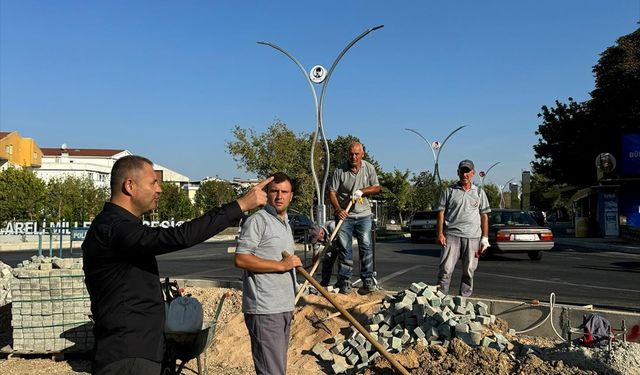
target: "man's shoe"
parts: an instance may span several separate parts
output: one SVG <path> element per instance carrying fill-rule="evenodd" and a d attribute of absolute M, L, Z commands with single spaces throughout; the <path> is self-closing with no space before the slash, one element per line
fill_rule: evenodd
<path fill-rule="evenodd" d="M 368 278 L 363 281 L 363 285 L 360 289 L 359 292 L 361 294 L 368 294 L 373 292 L 376 290 L 376 286 L 374 281 L 372 278 Z"/>
<path fill-rule="evenodd" d="M 339 293 L 344 294 L 350 294 L 352 290 L 352 289 L 351 285 L 349 281 L 338 281 L 335 285 L 335 286 L 339 291 Z"/>
<path fill-rule="evenodd" d="M 339 293 L 347 295 L 351 293 L 352 289 L 353 288 L 349 285 L 343 285 L 343 286 L 339 288 Z"/>

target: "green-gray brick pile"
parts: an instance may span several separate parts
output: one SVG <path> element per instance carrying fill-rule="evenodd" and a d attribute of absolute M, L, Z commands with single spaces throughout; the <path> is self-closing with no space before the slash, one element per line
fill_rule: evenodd
<path fill-rule="evenodd" d="M 490 314 L 487 305 L 482 302 L 473 303 L 460 296 L 445 295 L 433 287 L 421 282 L 412 284 L 410 288 L 383 299 L 381 309 L 371 317 L 365 327 L 376 340 L 390 353 L 396 353 L 420 340 L 426 345 L 438 344 L 448 347 L 450 340 L 456 337 L 473 347 L 482 345 L 501 351 L 510 350 L 514 347 L 502 334 L 487 330 L 483 330 L 484 326 L 495 322 L 495 316 Z M 346 337 L 341 335 L 334 337 L 335 344 L 328 348 L 320 342 L 312 348 L 314 354 L 324 361 L 333 362 L 332 367 L 334 373 L 338 374 L 354 368 L 358 371 L 368 366 L 380 355 L 368 340 L 353 327 L 351 331 Z"/>
<path fill-rule="evenodd" d="M 89 351 L 93 345 L 92 325 L 89 318 L 90 310 L 90 300 L 85 286 L 81 259 L 73 258 L 64 259 L 33 256 L 30 261 L 24 261 L 13 270 L 14 278 L 11 283 L 12 305 L 13 351 L 19 353 L 39 353 Z"/>

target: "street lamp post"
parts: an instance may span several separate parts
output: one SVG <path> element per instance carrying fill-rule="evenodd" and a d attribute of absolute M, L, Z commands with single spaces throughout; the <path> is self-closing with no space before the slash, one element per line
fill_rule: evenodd
<path fill-rule="evenodd" d="M 479 175 L 481 179 L 481 190 L 483 190 L 484 186 L 484 179 L 492 168 L 501 163 L 499 162 L 497 162 L 492 165 L 485 171 L 481 171 L 480 170 Z"/>
<path fill-rule="evenodd" d="M 287 51 L 281 47 L 272 43 L 259 41 L 258 44 L 269 46 L 281 52 L 294 62 L 301 72 L 307 81 L 311 90 L 316 112 L 316 126 L 311 151 L 310 165 L 313 177 L 318 203 L 316 207 L 316 222 L 322 226 L 326 220 L 326 209 L 324 201 L 326 184 L 328 177 L 330 163 L 330 159 L 328 143 L 325 135 L 323 123 L 323 104 L 326 91 L 330 78 L 337 64 L 349 49 L 356 43 L 370 33 L 385 26 L 383 24 L 366 30 L 351 41 L 340 53 L 336 58 L 328 71 L 320 65 L 315 65 L 308 73 L 302 64 L 292 55 Z M 315 169 L 314 161 L 315 159 L 315 147 L 318 140 L 322 140 L 326 156 L 324 166 L 322 184 L 320 184 Z M 318 100 L 317 93 L 314 84 L 322 85 L 319 102 Z"/>
<path fill-rule="evenodd" d="M 515 179 L 513 178 L 511 178 L 504 184 L 500 186 L 500 207 L 501 209 L 504 208 L 504 199 L 503 190 L 505 186 L 509 186 L 509 183 Z"/>
<path fill-rule="evenodd" d="M 439 185 L 441 180 L 439 173 L 439 164 L 438 166 L 439 159 L 439 155 L 448 139 L 455 133 L 468 125 L 464 125 L 459 127 L 454 130 L 446 137 L 442 143 L 436 140 L 432 143 L 427 140 L 424 136 L 414 129 L 406 128 L 404 129 L 414 133 L 424 140 L 427 144 L 431 150 L 433 155 L 434 161 L 434 176 L 435 174 L 437 184 Z"/>

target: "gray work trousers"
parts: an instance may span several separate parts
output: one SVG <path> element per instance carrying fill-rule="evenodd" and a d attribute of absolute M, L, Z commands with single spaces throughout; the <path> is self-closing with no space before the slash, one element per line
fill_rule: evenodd
<path fill-rule="evenodd" d="M 244 314 L 246 325 L 248 329 L 251 341 L 251 347 L 255 370 L 257 375 L 282 375 L 286 374 L 287 364 L 287 354 L 291 323 L 293 312 L 284 312 L 273 314 Z"/>
<path fill-rule="evenodd" d="M 446 245 L 442 250 L 439 267 L 438 282 L 438 287 L 443 293 L 448 294 L 452 275 L 458 259 L 462 258 L 462 277 L 460 287 L 460 295 L 466 297 L 471 296 L 473 289 L 473 276 L 478 264 L 477 254 L 479 250 L 480 242 L 480 238 L 465 238 L 446 234 Z"/>

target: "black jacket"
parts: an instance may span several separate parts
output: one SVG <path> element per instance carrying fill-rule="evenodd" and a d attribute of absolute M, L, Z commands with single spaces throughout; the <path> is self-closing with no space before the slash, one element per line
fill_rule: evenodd
<path fill-rule="evenodd" d="M 209 238 L 229 226 L 242 215 L 239 205 L 235 202 L 225 205 L 216 213 L 208 212 L 200 217 L 173 228 L 150 227 L 143 225 L 140 219 L 120 206 L 107 202 L 102 211 L 93 221 L 82 245 L 85 281 L 91 300 L 91 309 L 95 323 L 94 330 L 95 343 L 93 357 L 94 371 L 112 362 L 126 358 L 143 358 L 158 362 L 162 361 L 164 350 L 164 335 L 165 311 L 160 284 L 158 266 L 155 256 L 193 246 Z"/>

